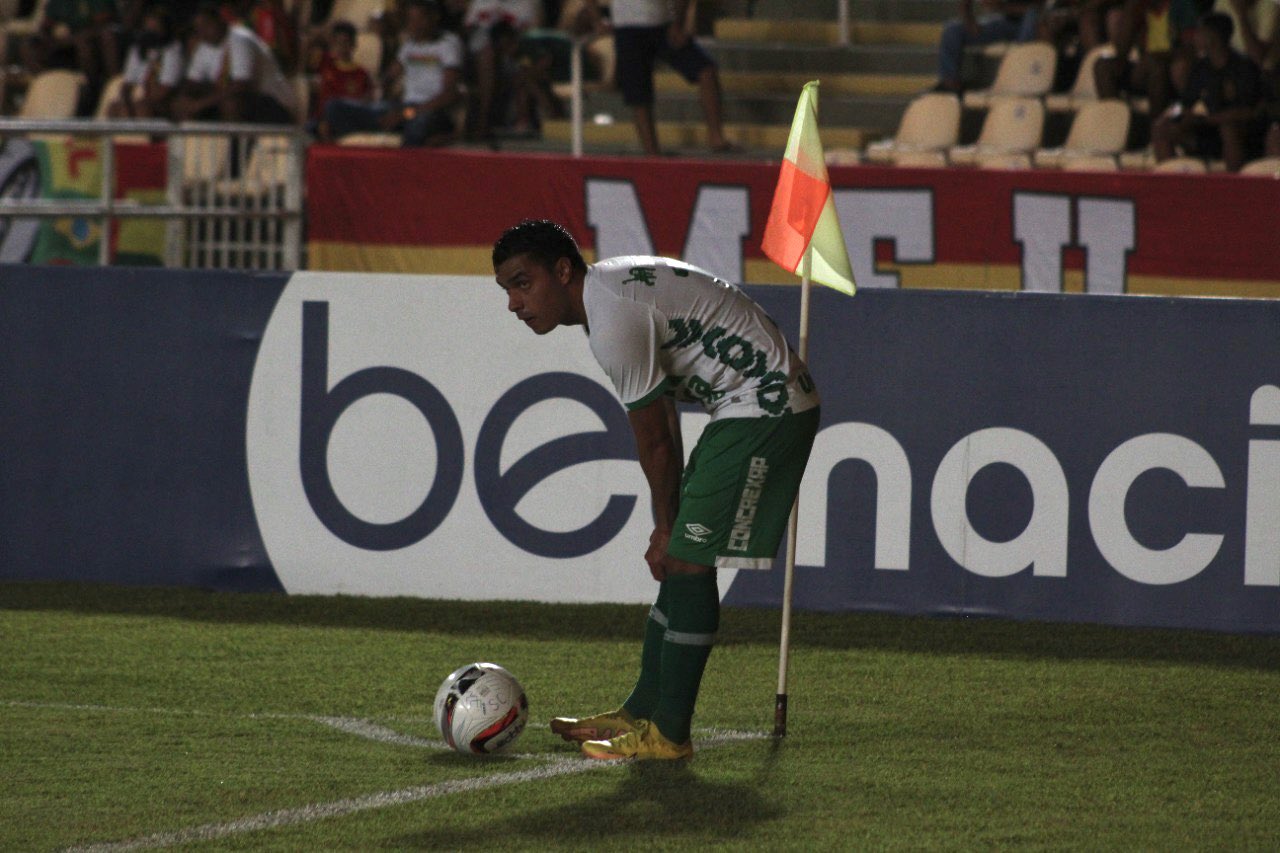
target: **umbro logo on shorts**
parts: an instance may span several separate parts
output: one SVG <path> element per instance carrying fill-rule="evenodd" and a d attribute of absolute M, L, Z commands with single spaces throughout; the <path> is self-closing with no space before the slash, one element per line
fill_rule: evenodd
<path fill-rule="evenodd" d="M 711 529 L 698 523 L 685 523 L 685 537 L 695 542 L 704 543 L 707 541 L 705 537 L 713 531 Z"/>

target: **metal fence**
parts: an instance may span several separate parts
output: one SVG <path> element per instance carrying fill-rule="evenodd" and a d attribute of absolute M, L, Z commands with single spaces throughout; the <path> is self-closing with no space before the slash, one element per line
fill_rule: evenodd
<path fill-rule="evenodd" d="M 82 218 L 101 222 L 98 262 L 103 265 L 111 263 L 111 230 L 116 220 L 132 218 L 161 218 L 167 223 L 164 256 L 167 267 L 263 269 L 298 269 L 301 265 L 305 135 L 293 126 L 205 123 L 4 120 L 0 122 L 0 152 L 10 151 L 0 182 L 0 246 L 8 245 L 36 227 L 38 219 Z M 88 136 L 100 140 L 101 186 L 97 200 L 40 199 L 39 166 L 29 140 Z M 167 142 L 166 196 L 163 205 L 116 198 L 116 148 L 121 143 L 156 140 Z"/>

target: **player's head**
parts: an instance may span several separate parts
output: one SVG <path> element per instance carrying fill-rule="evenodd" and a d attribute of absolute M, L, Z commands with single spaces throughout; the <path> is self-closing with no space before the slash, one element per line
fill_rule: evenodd
<path fill-rule="evenodd" d="M 353 54 L 357 38 L 357 33 L 353 24 L 345 20 L 339 20 L 330 26 L 330 49 L 333 54 L 344 60 L 349 60 Z"/>
<path fill-rule="evenodd" d="M 1206 51 L 1213 49 L 1221 50 L 1228 48 L 1234 32 L 1234 23 L 1230 16 L 1221 12 L 1211 12 L 1202 16 L 1199 21 L 1198 32 L 1201 50 Z"/>
<path fill-rule="evenodd" d="M 550 271 L 561 258 L 566 258 L 575 272 L 586 272 L 586 264 L 572 235 L 562 226 L 548 219 L 532 220 L 527 219 L 507 229 L 496 242 L 493 248 L 492 260 L 495 270 L 506 260 L 518 254 L 527 254 Z"/>
<path fill-rule="evenodd" d="M 405 29 L 410 38 L 414 40 L 421 40 L 433 37 L 438 30 L 441 18 L 441 10 L 439 4 L 433 0 L 409 0 L 405 6 Z"/>
<path fill-rule="evenodd" d="M 578 313 L 581 279 L 586 270 L 586 265 L 573 238 L 562 226 L 548 220 L 526 220 L 506 230 L 494 245 L 492 256 L 496 280 L 507 294 L 508 310 L 538 334 L 544 334 L 557 326 L 584 322 Z"/>
<path fill-rule="evenodd" d="M 199 40 L 208 44 L 220 44 L 227 34 L 228 26 L 222 16 L 220 6 L 214 2 L 200 2 L 192 19 L 194 32 Z"/>

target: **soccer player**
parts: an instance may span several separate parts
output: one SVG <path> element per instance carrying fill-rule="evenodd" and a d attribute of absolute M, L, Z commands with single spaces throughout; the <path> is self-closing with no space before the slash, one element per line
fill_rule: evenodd
<path fill-rule="evenodd" d="M 495 244 L 492 256 L 497 282 L 507 294 L 508 310 L 540 336 L 560 326 L 583 325 L 593 354 L 614 385 L 634 431 L 640 464 L 650 487 L 654 525 L 645 559 L 660 590 L 647 620 L 638 681 L 620 709 L 590 717 L 553 719 L 552 731 L 581 745 L 583 754 L 594 759 L 679 759 L 691 757 L 690 727 L 700 682 L 720 622 L 716 569 L 771 567 L 817 431 L 820 400 L 805 366 L 764 311 L 736 286 L 681 261 L 651 256 L 623 256 L 586 265 L 572 236 L 555 222 L 526 220 L 508 229 Z M 712 417 L 685 466 L 679 427 L 673 400 L 699 402 Z"/>

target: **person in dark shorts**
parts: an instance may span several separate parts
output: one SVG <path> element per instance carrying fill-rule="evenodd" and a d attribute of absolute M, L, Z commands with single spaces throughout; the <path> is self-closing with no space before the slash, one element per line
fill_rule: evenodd
<path fill-rule="evenodd" d="M 1265 128 L 1258 120 L 1256 112 L 1262 93 L 1261 73 L 1254 61 L 1230 48 L 1233 25 L 1231 18 L 1223 13 L 1210 13 L 1201 18 L 1197 36 L 1201 57 L 1194 66 L 1181 100 L 1163 114 L 1153 127 L 1152 142 L 1157 162 L 1176 156 L 1179 147 L 1189 155 L 1209 159 L 1223 158 L 1228 171 L 1236 172 L 1248 160 L 1261 155 Z"/>
<path fill-rule="evenodd" d="M 616 81 L 625 102 L 631 108 L 641 146 L 646 155 L 655 156 L 660 154 L 653 109 L 655 63 L 660 60 L 680 74 L 689 83 L 697 85 L 707 128 L 706 142 L 713 152 L 731 152 L 738 149 L 724 135 L 720 79 L 715 62 L 693 37 L 688 0 L 676 0 L 674 6 L 665 0 L 612 0 L 611 11 L 616 57 Z"/>

